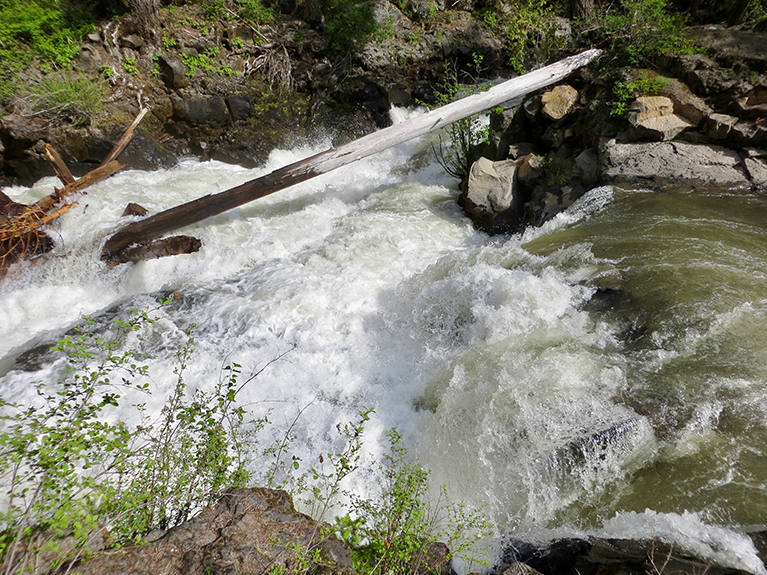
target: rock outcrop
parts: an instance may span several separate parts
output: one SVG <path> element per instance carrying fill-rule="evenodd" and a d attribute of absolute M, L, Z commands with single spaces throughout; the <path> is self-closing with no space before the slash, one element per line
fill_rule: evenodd
<path fill-rule="evenodd" d="M 299 562 L 308 561 L 305 572 L 317 575 L 353 575 L 350 550 L 344 543 L 328 534 L 321 524 L 296 511 L 289 495 L 282 491 L 260 488 L 228 490 L 216 506 L 205 510 L 194 518 L 166 533 L 151 543 L 104 552 L 75 566 L 73 571 L 85 575 L 174 575 L 180 573 L 187 575 L 206 575 L 255 574 L 298 571 Z M 317 550 L 318 554 L 311 553 L 301 554 L 302 550 Z"/>

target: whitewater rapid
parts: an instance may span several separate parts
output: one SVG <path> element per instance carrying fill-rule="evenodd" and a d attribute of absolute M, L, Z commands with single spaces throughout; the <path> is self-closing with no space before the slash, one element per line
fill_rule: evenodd
<path fill-rule="evenodd" d="M 229 188 L 326 148 L 327 143 L 273 152 L 264 168 L 252 170 L 220 163 L 185 160 L 172 169 L 153 172 L 127 170 L 93 187 L 59 223 L 54 253 L 16 268 L 0 287 L 0 392 L 18 401 L 33 400 L 32 382 L 59 378 L 64 363 L 44 350 L 87 314 L 102 322 L 150 307 L 157 321 L 132 344 L 153 355 L 154 410 L 173 385 L 174 354 L 194 323 L 195 354 L 185 377 L 191 389 L 210 389 L 222 376 L 224 366 L 236 362 L 250 373 L 284 353 L 242 391 L 239 400 L 255 415 L 271 419 L 260 441 L 266 446 L 294 432 L 291 452 L 308 466 L 339 445 L 337 426 L 353 420 L 361 408 L 376 410 L 365 431 L 365 463 L 379 461 L 387 449 L 386 432 L 396 426 L 413 455 L 431 470 L 434 489 L 445 484 L 451 497 L 487 511 L 500 534 L 538 539 L 565 534 L 603 533 L 613 536 L 689 538 L 688 545 L 755 573 L 764 572 L 749 540 L 732 528 L 743 523 L 744 512 L 680 497 L 678 504 L 638 491 L 658 469 L 706 448 L 726 406 L 744 406 L 716 390 L 706 403 L 692 397 L 682 416 L 668 421 L 651 408 L 664 400 L 653 379 L 673 362 L 716 339 L 717 345 L 741 345 L 729 327 L 744 320 L 738 309 L 765 313 L 760 283 L 752 285 L 753 294 L 717 309 L 708 298 L 695 326 L 684 323 L 692 302 L 674 301 L 667 288 L 659 297 L 673 322 L 651 323 L 639 348 L 624 337 L 624 318 L 587 309 L 599 278 L 615 277 L 650 294 L 661 288 L 642 275 L 640 261 L 622 265 L 631 255 L 600 252 L 597 229 L 619 229 L 622 216 L 642 195 L 598 189 L 553 221 L 520 235 L 492 237 L 476 232 L 456 204 L 457 185 L 432 159 L 430 143 L 419 139 L 183 230 L 203 240 L 200 253 L 107 268 L 98 257 L 104 239 L 125 223 L 119 216 L 128 202 L 137 202 L 153 212 Z M 55 181 L 48 177 L 32 187 L 4 189 L 14 200 L 29 203 L 49 193 Z M 751 374 L 721 372 L 720 390 L 747 380 L 750 386 L 763 385 L 759 354 Z M 364 471 L 349 477 L 348 489 L 364 496 L 379 489 L 374 472 Z M 748 255 L 750 274 L 764 274 L 767 264 Z M 736 242 L 720 247 L 727 257 L 749 248 Z M 176 292 L 174 303 L 157 309 L 157 298 Z M 717 462 L 710 474 L 726 481 Z M 266 462 L 253 460 L 256 476 Z M 726 257 L 711 268 L 731 265 Z"/>

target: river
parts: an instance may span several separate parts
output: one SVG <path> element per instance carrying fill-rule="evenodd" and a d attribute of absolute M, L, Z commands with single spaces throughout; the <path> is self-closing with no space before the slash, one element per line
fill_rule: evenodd
<path fill-rule="evenodd" d="M 754 573 L 766 572 L 740 528 L 767 523 L 765 451 L 767 447 L 767 288 L 767 199 L 746 193 L 598 189 L 549 223 L 520 235 L 491 237 L 475 231 L 456 205 L 457 185 L 432 159 L 429 142 L 419 139 L 186 229 L 204 242 L 200 253 L 108 268 L 97 258 L 104 239 L 122 224 L 118 216 L 129 201 L 157 211 L 228 188 L 328 147 L 326 143 L 273 152 L 266 166 L 255 171 L 215 162 L 185 161 L 163 172 L 125 171 L 92 188 L 59 223 L 54 253 L 16 268 L 0 287 L 0 392 L 17 401 L 32 400 L 32 382 L 58 378 L 63 364 L 44 350 L 87 314 L 100 321 L 156 305 L 156 297 L 175 291 L 182 297 L 153 313 L 158 319 L 137 344 L 151 351 L 156 405 L 173 384 L 174 353 L 193 322 L 196 352 L 185 377 L 191 388 L 210 389 L 227 363 L 237 362 L 249 373 L 286 351 L 241 392 L 240 402 L 256 415 L 271 414 L 262 445 L 294 432 L 291 452 L 308 463 L 337 446 L 336 426 L 353 420 L 361 408 L 376 408 L 365 432 L 365 460 L 379 460 L 386 449 L 386 431 L 396 426 L 409 449 L 431 471 L 434 487 L 445 484 L 451 497 L 486 509 L 500 535 L 541 540 L 561 535 L 660 536 Z M 16 201 L 30 202 L 49 193 L 55 181 L 48 177 L 32 187 L 4 189 Z M 375 477 L 363 472 L 349 477 L 349 488 L 364 496 L 377 490 Z"/>

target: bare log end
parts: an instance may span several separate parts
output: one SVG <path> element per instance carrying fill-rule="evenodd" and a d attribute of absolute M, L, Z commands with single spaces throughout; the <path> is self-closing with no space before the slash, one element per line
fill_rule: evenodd
<path fill-rule="evenodd" d="M 202 243 L 197 237 L 180 235 L 128 247 L 116 252 L 110 252 L 105 249 L 102 253 L 101 258 L 110 268 L 122 263 L 135 262 L 168 256 L 194 253 L 200 250 Z"/>

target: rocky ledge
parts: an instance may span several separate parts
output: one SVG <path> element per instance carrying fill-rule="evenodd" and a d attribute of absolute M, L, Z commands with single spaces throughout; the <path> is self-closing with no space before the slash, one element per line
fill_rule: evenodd
<path fill-rule="evenodd" d="M 759 193 L 767 191 L 767 81 L 765 61 L 767 38 L 761 34 L 740 31 L 727 42 L 713 30 L 692 30 L 696 41 L 708 46 L 711 57 L 696 55 L 667 56 L 659 60 L 659 70 L 635 70 L 623 79 L 623 85 L 652 85 L 655 95 L 643 95 L 619 100 L 592 69 L 579 70 L 564 84 L 526 97 L 523 102 L 491 115 L 491 145 L 475 150 L 483 158 L 472 165 L 460 201 L 479 227 L 491 233 L 515 231 L 525 224 L 540 224 L 565 209 L 592 187 L 609 184 L 627 187 L 658 188 L 662 186 L 677 186 L 701 189 L 714 188 Z M 741 67 L 741 73 L 733 77 L 733 61 Z"/>

